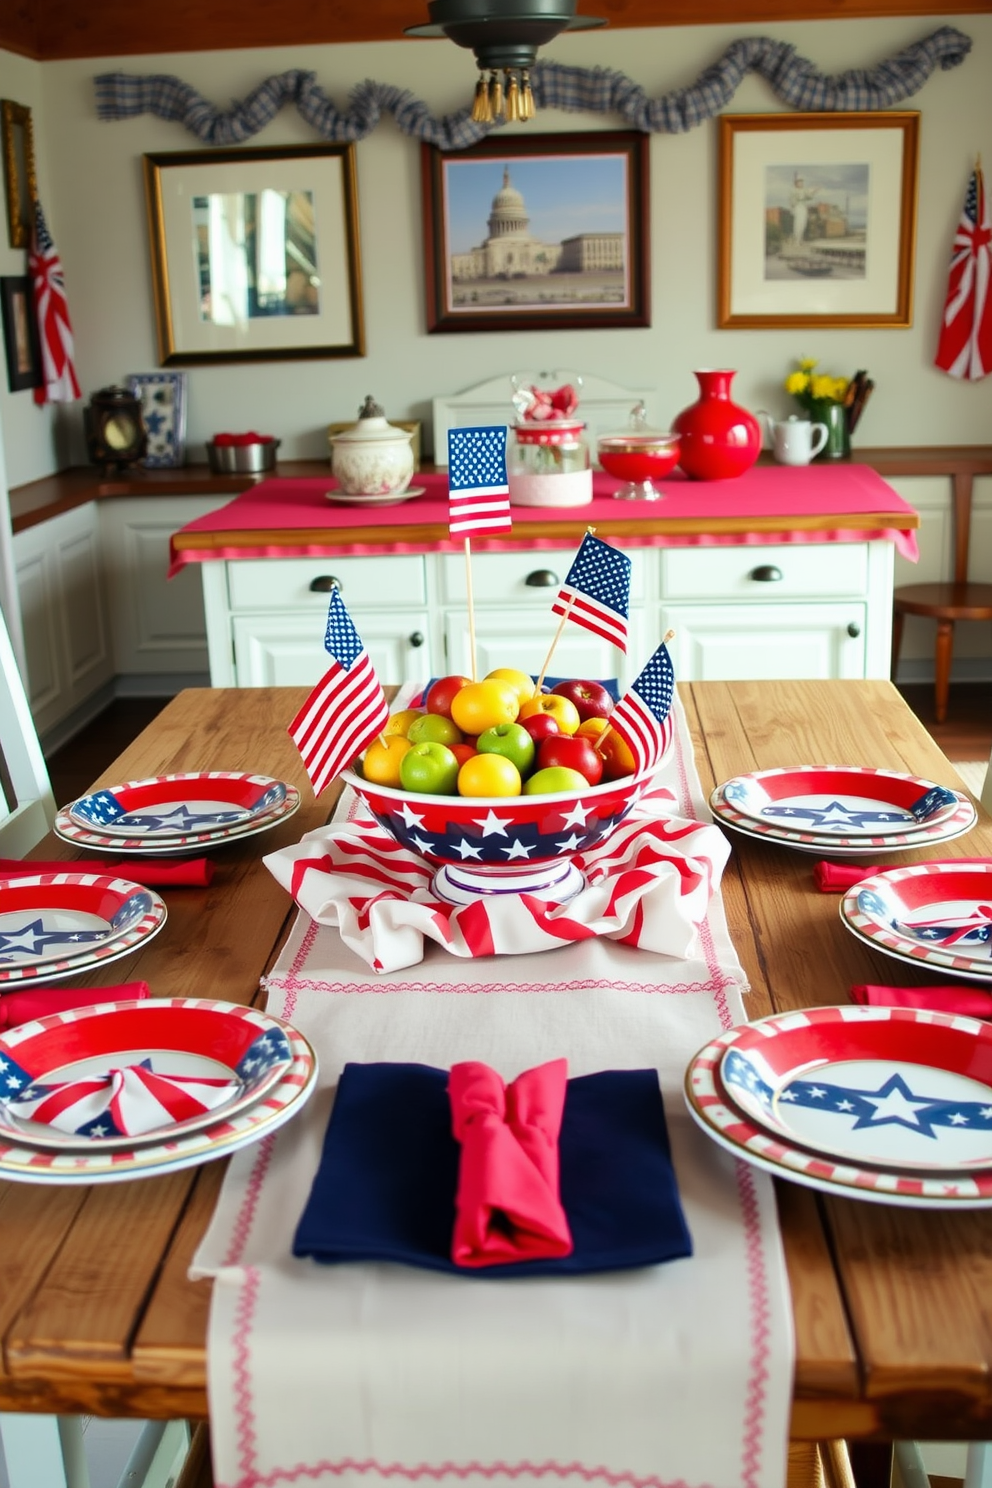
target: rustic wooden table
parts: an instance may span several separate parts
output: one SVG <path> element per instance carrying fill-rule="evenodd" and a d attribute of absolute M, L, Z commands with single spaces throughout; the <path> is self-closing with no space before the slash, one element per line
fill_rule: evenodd
<path fill-rule="evenodd" d="M 210 1283 L 187 1281 L 187 1266 L 214 1205 L 225 1164 L 221 1161 L 191 1171 L 107 1187 L 49 1189 L 0 1184 L 0 1410 L 206 1418 L 206 1331 Z M 794 1439 L 857 1438 L 992 1439 L 992 1228 L 986 1213 L 922 1212 L 824 1196 L 781 1181 L 777 1186 L 794 1303 L 797 1355 L 792 1431 Z M 307 689 L 192 690 L 178 696 L 101 778 L 101 784 L 182 769 L 261 769 L 304 788 L 302 812 L 269 834 L 218 851 L 214 881 L 208 888 L 165 890 L 170 918 L 162 934 L 125 964 L 120 979 L 145 978 L 158 996 L 207 996 L 250 1002 L 286 931 L 294 908 L 260 861 L 263 853 L 292 842 L 327 819 L 332 792 L 315 804 L 285 727 Z M 888 682 L 691 683 L 679 689 L 691 724 L 703 788 L 742 771 L 816 761 L 902 768 L 959 787 L 955 772 Z M 737 837 L 723 887 L 732 935 L 752 984 L 749 1014 L 845 1001 L 852 982 L 926 980 L 857 942 L 838 922 L 838 898 L 815 891 L 807 856 Z M 992 856 L 992 820 L 984 812 L 975 831 L 941 850 L 941 856 Z M 51 837 L 33 855 L 72 858 L 75 851 Z"/>

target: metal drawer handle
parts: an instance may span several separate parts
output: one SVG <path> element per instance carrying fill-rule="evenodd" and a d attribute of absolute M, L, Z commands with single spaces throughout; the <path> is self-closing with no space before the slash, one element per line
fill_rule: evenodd
<path fill-rule="evenodd" d="M 309 586 L 310 591 L 316 593 L 328 593 L 336 588 L 343 592 L 343 586 L 340 580 L 336 576 L 330 575 L 321 575 L 314 578 L 311 582 Z"/>
<path fill-rule="evenodd" d="M 409 645 L 413 648 L 418 648 L 423 646 L 425 638 L 422 632 L 416 631 L 409 636 Z"/>
<path fill-rule="evenodd" d="M 526 586 L 545 588 L 558 586 L 560 582 L 558 576 L 549 569 L 540 569 L 531 572 L 525 579 Z"/>
<path fill-rule="evenodd" d="M 752 570 L 749 576 L 751 580 L 762 582 L 777 582 L 782 581 L 783 577 L 782 571 L 776 566 L 768 564 L 759 566 Z"/>
<path fill-rule="evenodd" d="M 858 638 L 861 634 L 861 626 L 856 622 L 851 621 L 847 627 L 847 634 L 852 638 Z"/>

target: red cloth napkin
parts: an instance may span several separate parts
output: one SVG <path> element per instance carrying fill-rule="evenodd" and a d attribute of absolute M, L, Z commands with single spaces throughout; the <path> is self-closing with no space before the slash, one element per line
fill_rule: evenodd
<path fill-rule="evenodd" d="M 0 1029 L 12 1028 L 48 1015 L 110 1001 L 125 1001 L 145 999 L 151 994 L 148 984 L 142 980 L 116 986 L 95 988 L 71 989 L 38 987 L 27 990 L 7 993 L 0 996 Z"/>
<path fill-rule="evenodd" d="M 814 864 L 813 869 L 814 880 L 818 889 L 822 892 L 844 892 L 855 884 L 866 878 L 901 865 L 893 864 L 872 866 L 840 864 L 821 861 Z M 933 860 L 943 862 L 952 862 L 963 867 L 969 864 L 987 864 L 991 861 L 987 858 L 963 858 L 951 860 Z"/>
<path fill-rule="evenodd" d="M 50 873 L 75 872 L 121 877 L 144 886 L 207 886 L 212 879 L 215 865 L 206 858 L 178 860 L 164 859 L 157 860 L 136 858 L 112 861 L 95 859 L 48 861 L 0 858 L 0 878 Z"/>
<path fill-rule="evenodd" d="M 574 1245 L 560 1198 L 558 1143 L 566 1092 L 567 1060 L 559 1059 L 525 1072 L 507 1087 L 496 1071 L 477 1060 L 460 1063 L 450 1068 L 449 1089 L 454 1136 L 461 1146 L 451 1260 L 465 1268 L 569 1255 Z"/>
<path fill-rule="evenodd" d="M 850 987 L 851 997 L 857 1003 L 870 1005 L 917 1008 L 977 1018 L 992 1019 L 992 992 L 949 982 L 941 985 L 906 988 L 875 985 L 858 985 Z"/>

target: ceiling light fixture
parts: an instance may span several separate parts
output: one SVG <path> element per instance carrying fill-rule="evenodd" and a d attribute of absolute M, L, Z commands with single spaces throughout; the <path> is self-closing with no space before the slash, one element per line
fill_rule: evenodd
<path fill-rule="evenodd" d="M 471 116 L 476 122 L 531 119 L 535 112 L 529 77 L 538 49 L 562 32 L 598 28 L 607 23 L 602 19 L 575 14 L 576 0 L 428 0 L 429 24 L 405 29 L 405 35 L 416 37 L 446 37 L 457 45 L 472 50 L 480 71 Z"/>

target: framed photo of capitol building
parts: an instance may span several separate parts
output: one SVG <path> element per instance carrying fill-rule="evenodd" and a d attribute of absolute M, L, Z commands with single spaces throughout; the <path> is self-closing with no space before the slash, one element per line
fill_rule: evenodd
<path fill-rule="evenodd" d="M 717 323 L 720 328 L 809 327 L 907 327 L 911 325 L 917 194 L 919 113 L 882 111 L 721 116 L 720 121 Z"/>
<path fill-rule="evenodd" d="M 462 151 L 443 151 L 429 145 L 421 146 L 427 321 L 429 332 L 649 326 L 648 137 L 635 131 L 490 138 Z"/>

